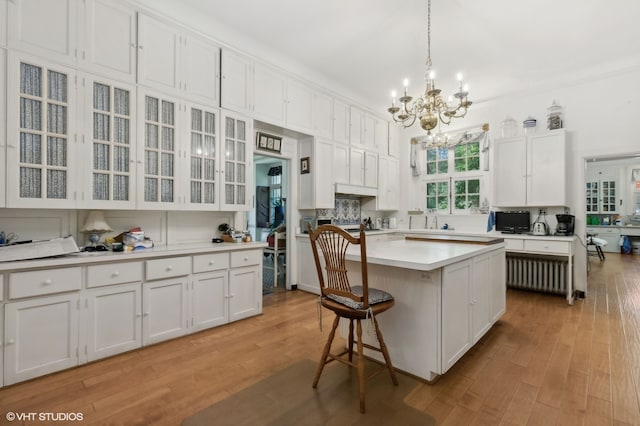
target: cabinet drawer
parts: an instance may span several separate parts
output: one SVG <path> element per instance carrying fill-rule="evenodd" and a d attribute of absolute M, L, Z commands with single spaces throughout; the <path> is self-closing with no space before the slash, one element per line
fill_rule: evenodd
<path fill-rule="evenodd" d="M 87 288 L 141 281 L 143 277 L 142 268 L 142 262 L 125 262 L 119 263 L 89 266 L 87 269 Z"/>
<path fill-rule="evenodd" d="M 505 250 L 508 251 L 523 251 L 524 249 L 524 240 L 520 239 L 516 239 L 506 238 L 504 239 L 505 245 Z"/>
<path fill-rule="evenodd" d="M 229 255 L 228 251 L 223 253 L 212 253 L 210 254 L 193 256 L 193 272 L 196 273 L 228 269 L 229 267 Z"/>
<path fill-rule="evenodd" d="M 532 240 L 525 240 L 524 245 L 525 251 L 529 252 L 554 253 L 563 255 L 570 253 L 570 243 L 565 241 Z"/>
<path fill-rule="evenodd" d="M 81 286 L 81 267 L 74 267 L 72 268 L 65 268 L 24 272 L 17 272 L 9 275 L 9 298 L 14 299 L 76 290 L 80 290 Z"/>
<path fill-rule="evenodd" d="M 237 251 L 231 252 L 231 268 L 234 268 L 252 265 L 257 265 L 261 263 L 262 259 L 262 250 L 248 250 L 244 251 Z"/>
<path fill-rule="evenodd" d="M 603 235 L 609 235 L 616 236 L 620 236 L 621 233 L 619 228 L 599 228 L 599 233 Z"/>
<path fill-rule="evenodd" d="M 191 257 L 186 257 L 164 258 L 160 259 L 148 260 L 146 262 L 146 280 L 154 280 L 179 276 L 189 275 L 191 271 Z"/>

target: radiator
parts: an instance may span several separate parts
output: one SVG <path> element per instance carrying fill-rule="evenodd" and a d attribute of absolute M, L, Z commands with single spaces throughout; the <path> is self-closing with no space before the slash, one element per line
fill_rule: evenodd
<path fill-rule="evenodd" d="M 522 256 L 507 254 L 506 259 L 506 283 L 508 287 L 557 294 L 566 294 L 567 290 L 567 282 L 568 278 L 567 273 L 568 261 L 560 258 L 541 256 Z"/>

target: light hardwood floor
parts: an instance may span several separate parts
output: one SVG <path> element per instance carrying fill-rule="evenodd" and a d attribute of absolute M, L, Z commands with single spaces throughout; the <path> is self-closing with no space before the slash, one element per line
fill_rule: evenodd
<path fill-rule="evenodd" d="M 432 415 L 439 425 L 485 424 L 490 425 L 640 425 L 640 257 L 608 254 L 604 263 L 592 258 L 587 298 L 569 307 L 562 297 L 508 290 L 506 314 L 471 351 L 435 384 L 419 384 L 407 397 L 405 402 Z M 0 424 L 5 424 L 5 412 L 81 412 L 85 421 L 71 424 L 151 425 L 179 425 L 184 418 L 222 399 L 303 358 L 318 359 L 326 333 L 319 333 L 317 322 L 316 296 L 296 291 L 265 296 L 263 315 L 5 388 L 0 390 Z M 330 313 L 324 312 L 324 326 L 330 326 Z"/>

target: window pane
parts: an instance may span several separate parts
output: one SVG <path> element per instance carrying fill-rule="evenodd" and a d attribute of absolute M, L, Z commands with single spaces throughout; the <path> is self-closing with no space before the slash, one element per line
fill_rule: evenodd
<path fill-rule="evenodd" d="M 466 181 L 462 181 L 458 180 L 457 182 L 456 180 L 454 184 L 455 188 L 455 193 L 458 194 L 462 194 L 466 193 Z"/>
<path fill-rule="evenodd" d="M 432 174 L 436 174 L 436 167 L 437 163 L 432 162 L 428 162 L 430 163 L 427 163 L 427 174 L 431 175 Z"/>
<path fill-rule="evenodd" d="M 470 157 L 468 160 L 468 170 L 479 170 L 480 168 L 480 158 L 478 157 Z"/>
<path fill-rule="evenodd" d="M 428 149 L 427 152 L 427 161 L 435 161 L 436 159 L 436 155 L 437 151 L 434 149 Z"/>
<path fill-rule="evenodd" d="M 457 158 L 459 159 L 455 159 L 455 165 L 454 165 L 456 173 L 457 172 L 461 172 L 466 171 L 466 158 Z"/>
<path fill-rule="evenodd" d="M 440 161 L 437 163 L 438 169 L 438 173 L 442 174 L 443 173 L 448 173 L 448 161 Z"/>
<path fill-rule="evenodd" d="M 473 194 L 479 194 L 480 192 L 480 180 L 478 179 L 472 179 L 467 181 L 468 183 L 468 193 Z"/>

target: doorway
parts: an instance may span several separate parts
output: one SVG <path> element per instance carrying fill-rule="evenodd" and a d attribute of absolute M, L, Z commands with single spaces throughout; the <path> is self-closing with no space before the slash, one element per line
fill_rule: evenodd
<path fill-rule="evenodd" d="M 260 154 L 254 154 L 254 185 L 256 197 L 253 210 L 249 211 L 247 219 L 248 227 L 254 240 L 266 242 L 270 245 L 264 252 L 263 263 L 263 294 L 270 294 L 275 292 L 284 291 L 290 286 L 289 281 L 287 243 L 287 196 L 289 188 L 289 160 Z"/>

